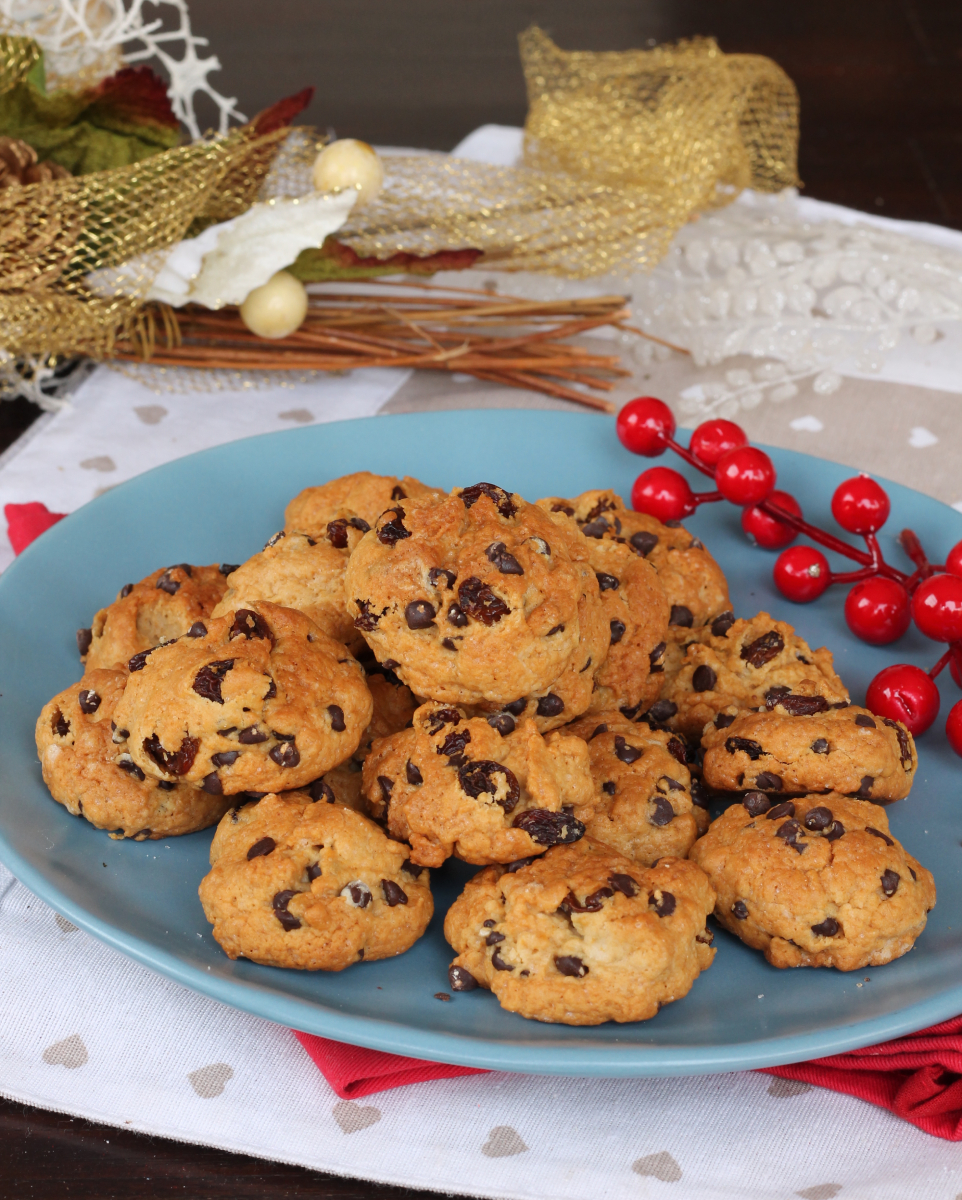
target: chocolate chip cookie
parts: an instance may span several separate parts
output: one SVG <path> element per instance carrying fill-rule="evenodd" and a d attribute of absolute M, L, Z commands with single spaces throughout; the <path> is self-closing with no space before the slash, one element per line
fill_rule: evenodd
<path fill-rule="evenodd" d="M 194 784 L 213 794 L 291 790 L 309 783 L 352 756 L 372 715 L 372 702 L 362 668 L 342 645 L 327 637 L 304 614 L 265 602 L 209 621 L 208 626 L 130 661 L 131 674 L 114 719 L 127 734 L 126 750 L 146 775 Z"/>
<path fill-rule="evenodd" d="M 167 641 L 183 636 L 195 623 L 206 621 L 226 590 L 226 576 L 234 568 L 226 563 L 219 566 L 196 566 L 180 564 L 157 570 L 139 582 L 125 584 L 114 602 L 96 613 L 90 628 L 77 631 L 78 648 L 86 669 L 111 668 L 127 663 L 133 656 Z"/>
<path fill-rule="evenodd" d="M 408 847 L 390 839 L 372 820 L 342 805 L 296 792 L 267 796 L 257 803 L 233 810 L 220 822 L 210 849 L 211 870 L 200 884 L 199 894 L 215 938 L 230 958 L 244 957 L 264 965 L 336 972 L 355 963 L 403 954 L 424 932 L 434 911 L 427 870 L 407 862 Z"/>
<path fill-rule="evenodd" d="M 583 740 L 558 730 L 543 737 L 532 720 L 498 713 L 490 718 L 468 718 L 462 709 L 430 701 L 415 712 L 412 728 L 375 742 L 363 766 L 364 789 L 375 817 L 386 817 L 390 833 L 411 843 L 411 860 L 429 866 L 440 866 L 451 854 L 477 865 L 505 862 L 543 853 L 548 846 L 575 841 L 583 835 L 584 823 L 596 804 L 587 748 Z"/>
<path fill-rule="evenodd" d="M 768 697 L 781 691 L 822 696 L 829 705 L 849 702 L 848 692 L 835 672 L 831 652 L 825 648 L 813 650 L 788 625 L 763 612 L 748 620 L 735 620 L 728 614 L 702 629 L 694 629 L 684 655 L 675 666 L 668 664 L 660 697 L 650 712 L 687 736 L 699 738 L 707 724 L 729 708 L 740 711 L 765 706 Z"/>
<path fill-rule="evenodd" d="M 479 986 L 491 989 L 504 1009 L 541 1021 L 580 1025 L 647 1020 L 661 1007 L 686 995 L 695 980 L 713 961 L 712 936 L 705 923 L 716 898 L 705 874 L 690 861 L 667 858 L 647 869 L 597 840 L 586 838 L 574 845 L 556 847 L 529 863 L 487 867 L 470 881 L 445 918 L 444 933 L 457 954 L 449 973 L 451 989 L 461 992 Z"/>
<path fill-rule="evenodd" d="M 583 717 L 563 731 L 583 737 L 587 742 L 597 802 L 594 814 L 585 820 L 586 835 L 611 846 L 633 860 L 646 866 L 665 856 L 686 857 L 699 832 L 694 809 L 689 772 L 682 755 L 678 760 L 678 739 L 672 734 L 629 722 L 616 710 Z"/>
<path fill-rule="evenodd" d="M 935 904 L 934 878 L 891 836 L 885 811 L 873 804 L 832 793 L 785 801 L 753 790 L 717 818 L 689 855 L 706 871 L 717 893 L 715 916 L 727 930 L 758 951 L 775 967 L 830 966 L 846 971 L 884 964 L 908 952 L 925 927 L 927 914 Z"/>
<path fill-rule="evenodd" d="M 731 721 L 728 714 L 720 714 L 722 728 L 711 727 L 701 740 L 705 751 L 703 767 L 705 781 L 710 787 L 721 790 L 756 789 L 767 792 L 799 793 L 834 791 L 885 804 L 908 796 L 918 762 L 913 737 L 901 723 L 872 715 L 868 710 L 854 705 L 834 709 L 823 696 L 782 693 L 774 688 L 769 694 L 764 712 L 741 712 Z"/>
<path fill-rule="evenodd" d="M 530 715 L 546 730 L 584 712 L 591 700 L 595 672 L 603 664 L 612 637 L 586 540 L 567 517 L 553 516 L 494 485 L 482 483 L 446 495 L 401 501 L 381 515 L 350 557 L 345 586 L 348 609 L 380 661 L 396 672 L 415 694 L 453 704 L 481 706 L 496 712 L 507 707 L 513 716 Z"/>
<path fill-rule="evenodd" d="M 307 533 L 319 541 L 325 538 L 331 539 L 330 525 L 335 525 L 334 539 L 339 536 L 337 531 L 342 530 L 347 538 L 353 540 L 352 530 L 359 528 L 354 521 L 371 528 L 379 515 L 393 504 L 414 497 L 432 494 L 436 491 L 414 478 L 377 475 L 367 471 L 361 471 L 334 479 L 322 485 L 303 489 L 286 507 L 284 528 L 286 533 Z"/>
<path fill-rule="evenodd" d="M 80 815 L 97 828 L 107 830 L 113 838 L 156 839 L 194 832 L 218 822 L 231 801 L 174 781 L 161 780 L 145 775 L 128 754 L 124 737 L 118 734 L 113 717 L 127 680 L 126 670 L 90 669 L 81 680 L 59 694 L 44 707 L 36 725 L 36 741 L 43 777 L 54 799 L 74 815 Z"/>

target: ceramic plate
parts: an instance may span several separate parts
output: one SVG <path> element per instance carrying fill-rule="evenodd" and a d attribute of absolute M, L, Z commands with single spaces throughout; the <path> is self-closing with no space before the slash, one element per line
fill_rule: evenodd
<path fill-rule="evenodd" d="M 686 997 L 644 1023 L 581 1028 L 542 1024 L 507 1013 L 482 989 L 438 1002 L 452 954 L 442 936 L 443 913 L 474 869 L 452 861 L 433 876 L 437 913 L 427 934 L 411 951 L 395 960 L 359 965 L 336 974 L 287 971 L 226 959 L 212 938 L 196 893 L 207 866 L 211 830 L 165 841 L 113 841 L 52 801 L 41 780 L 32 733 L 41 705 L 80 675 L 73 632 L 126 583 L 170 562 L 243 561 L 282 525 L 285 502 L 301 488 L 356 469 L 415 476 L 446 488 L 488 479 L 532 499 L 610 485 L 625 497 L 643 462 L 620 448 L 610 418 L 542 411 L 488 410 L 395 416 L 328 424 L 240 441 L 180 459 L 114 488 L 52 528 L 12 565 L 0 581 L 0 857 L 30 889 L 78 926 L 155 970 L 218 1000 L 290 1027 L 404 1055 L 517 1072 L 595 1076 L 680 1075 L 773 1065 L 848 1050 L 917 1029 L 962 1011 L 962 771 L 938 724 L 920 743 L 921 764 L 911 798 L 888 809 L 894 834 L 935 874 L 939 902 L 913 952 L 886 967 L 845 974 L 830 970 L 780 971 L 720 930 L 715 963 Z M 794 606 L 777 595 L 770 580 L 773 555 L 748 545 L 731 505 L 705 505 L 688 524 L 709 546 L 728 576 L 736 614 L 749 616 L 762 608 L 793 624 L 811 644 L 833 648 L 837 668 L 857 700 L 880 667 L 896 660 L 931 664 L 939 649 L 913 631 L 894 647 L 871 648 L 850 635 L 842 617 L 843 589 L 834 589 L 813 606 Z M 962 537 L 962 514 L 894 483 L 889 485 L 893 515 L 882 539 L 891 562 L 903 561 L 892 538 L 905 525 L 917 530 L 934 559 Z M 772 450 L 781 485 L 797 495 L 810 519 L 830 528 L 829 498 L 849 469 L 794 453 Z M 958 696 L 945 672 L 943 714 Z"/>

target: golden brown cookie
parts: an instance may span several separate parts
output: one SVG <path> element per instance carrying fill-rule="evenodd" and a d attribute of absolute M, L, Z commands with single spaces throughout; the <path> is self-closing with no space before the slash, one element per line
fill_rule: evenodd
<path fill-rule="evenodd" d="M 690 775 L 675 735 L 628 721 L 616 710 L 583 717 L 563 730 L 587 740 L 597 801 L 594 814 L 585 820 L 586 835 L 613 847 L 626 856 L 646 866 L 665 856 L 686 857 L 699 832 L 693 801 Z M 668 747 L 674 742 L 675 753 Z"/>
<path fill-rule="evenodd" d="M 705 781 L 711 788 L 730 791 L 755 788 L 767 792 L 803 793 L 834 791 L 885 804 L 906 797 L 910 791 L 918 761 L 913 738 L 903 725 L 890 719 L 875 717 L 866 709 L 853 705 L 833 709 L 821 695 L 770 694 L 764 711 L 719 714 L 703 736 Z"/>
<path fill-rule="evenodd" d="M 665 858 L 652 868 L 643 867 L 604 844 L 586 837 L 575 845 L 555 847 L 526 865 L 487 868 L 471 879 L 445 918 L 444 933 L 457 955 L 449 971 L 452 989 L 462 991 L 480 985 L 493 991 L 503 1008 L 537 1020 L 577 1025 L 647 1020 L 662 1006 L 685 996 L 700 973 L 711 965 L 715 952 L 705 923 L 716 897 L 704 873 L 690 861 Z"/>
<path fill-rule="evenodd" d="M 565 513 L 577 522 L 582 531 L 589 539 L 620 542 L 648 561 L 657 574 L 671 611 L 671 624 L 678 629 L 704 625 L 731 608 L 725 576 L 702 542 L 677 523 L 669 526 L 648 515 L 627 509 L 622 499 L 611 490 L 592 490 L 570 500 L 550 497 L 537 502 L 549 511 Z"/>
<path fill-rule="evenodd" d="M 86 669 L 111 668 L 126 663 L 137 654 L 184 635 L 197 622 L 205 622 L 226 590 L 226 577 L 234 568 L 226 563 L 219 566 L 195 566 L 180 564 L 153 572 L 138 583 L 124 585 L 114 602 L 96 613 L 91 628 L 78 630 L 77 639 L 81 657 Z"/>
<path fill-rule="evenodd" d="M 345 584 L 348 609 L 381 663 L 393 669 L 418 696 L 494 710 L 506 708 L 515 716 L 530 715 L 546 730 L 584 712 L 591 700 L 593 676 L 606 656 L 611 635 L 586 540 L 568 519 L 554 516 L 491 484 L 480 484 L 448 494 L 400 502 L 381 516 L 350 557 Z"/>
<path fill-rule="evenodd" d="M 132 761 L 121 738 L 115 738 L 113 716 L 126 684 L 127 670 L 90 669 L 81 680 L 59 694 L 44 707 L 36 725 L 36 742 L 44 780 L 54 799 L 74 815 L 80 815 L 97 828 L 107 830 L 112 838 L 156 839 L 194 832 L 218 822 L 231 802 L 181 783 L 149 777 Z"/>
<path fill-rule="evenodd" d="M 119 730 L 128 732 L 126 748 L 139 769 L 156 778 L 180 779 L 216 794 L 289 790 L 310 783 L 351 756 L 372 716 L 372 702 L 362 668 L 343 646 L 324 635 L 304 614 L 265 602 L 209 621 L 208 631 L 150 651 L 132 673 L 115 715 Z"/>
<path fill-rule="evenodd" d="M 466 717 L 463 710 L 431 701 L 416 711 L 412 728 L 375 742 L 364 764 L 364 789 L 375 817 L 386 816 L 391 834 L 411 843 L 411 861 L 438 867 L 452 854 L 476 865 L 507 862 L 543 852 L 550 845 L 577 840 L 585 832 L 583 822 L 596 803 L 585 741 L 558 730 L 543 737 L 532 720 L 500 714 L 490 719 Z"/>
<path fill-rule="evenodd" d="M 908 952 L 925 927 L 927 914 L 935 904 L 934 878 L 891 836 L 885 811 L 873 804 L 832 793 L 773 803 L 773 798 L 754 790 L 719 816 L 689 854 L 706 871 L 718 896 L 714 915 L 725 928 L 753 948 L 759 949 L 775 967 L 830 966 L 846 971 L 884 964 Z"/>
<path fill-rule="evenodd" d="M 309 534 L 319 540 L 330 536 L 329 526 L 334 522 L 337 529 L 343 521 L 347 535 L 351 538 L 352 521 L 358 519 L 371 528 L 383 511 L 398 501 L 419 496 L 435 494 L 436 490 L 411 477 L 384 476 L 361 471 L 334 479 L 322 485 L 304 489 L 290 501 L 285 511 L 285 530 L 288 534 L 297 532 Z"/>
<path fill-rule="evenodd" d="M 390 839 L 372 820 L 337 803 L 317 801 L 298 791 L 279 796 L 273 794 L 226 815 L 215 833 L 210 852 L 211 870 L 199 885 L 200 898 L 215 937 L 230 958 L 244 957 L 265 965 L 335 972 L 362 960 L 370 961 L 402 954 L 424 933 L 434 910 L 427 871 L 407 863 L 408 847 Z"/>
<path fill-rule="evenodd" d="M 833 668 L 832 654 L 825 647 L 813 651 L 788 625 L 763 612 L 748 620 L 718 621 L 702 629 L 695 629 L 677 670 L 666 670 L 660 698 L 648 712 L 672 727 L 697 740 L 706 725 L 731 706 L 740 711 L 764 706 L 769 695 L 786 688 L 800 695 L 821 695 L 829 704 L 848 703 L 849 695 Z"/>

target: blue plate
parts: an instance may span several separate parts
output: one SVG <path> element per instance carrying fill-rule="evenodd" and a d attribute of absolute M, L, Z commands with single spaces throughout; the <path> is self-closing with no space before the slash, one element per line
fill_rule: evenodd
<path fill-rule="evenodd" d="M 243 561 L 282 524 L 284 503 L 301 488 L 356 469 L 414 475 L 446 488 L 491 479 L 531 499 L 609 485 L 626 497 L 642 463 L 619 447 L 610 418 L 532 410 L 436 413 L 349 421 L 251 438 L 180 459 L 113 489 L 52 528 L 0 577 L 0 857 L 31 890 L 80 927 L 155 970 L 220 1001 L 296 1029 L 399 1054 L 516 1072 L 594 1076 L 678 1075 L 762 1067 L 843 1051 L 909 1032 L 962 1012 L 962 828 L 959 766 L 938 723 L 922 741 L 920 767 L 912 797 L 888 810 L 894 833 L 935 875 L 940 900 L 912 953 L 883 968 L 843 974 L 830 970 L 778 971 L 732 937 L 719 931 L 717 960 L 686 997 L 647 1022 L 584 1029 L 528 1021 L 503 1011 L 491 995 L 481 990 L 438 1003 L 451 953 L 442 935 L 443 913 L 474 869 L 452 862 L 434 875 L 437 914 L 425 938 L 399 959 L 356 966 L 337 974 L 287 971 L 226 959 L 212 938 L 196 893 L 207 866 L 211 831 L 166 841 L 113 841 L 51 800 L 42 782 L 32 734 L 41 705 L 80 675 L 73 633 L 124 585 L 169 562 Z M 894 647 L 872 649 L 849 634 L 841 613 L 845 589 L 833 589 L 814 606 L 794 606 L 777 595 L 771 581 L 772 555 L 747 544 L 731 505 L 705 505 L 689 523 L 715 554 L 728 576 L 736 613 L 749 616 L 762 608 L 792 623 L 811 644 L 831 646 L 838 670 L 857 699 L 880 667 L 896 660 L 931 664 L 940 650 L 913 631 Z M 892 538 L 899 528 L 913 526 L 934 558 L 962 537 L 962 515 L 909 489 L 890 483 L 893 516 L 882 540 L 890 561 L 904 561 Z M 829 496 L 850 469 L 786 451 L 771 450 L 782 485 L 804 501 L 807 516 L 830 529 Z M 943 714 L 957 696 L 946 671 Z"/>

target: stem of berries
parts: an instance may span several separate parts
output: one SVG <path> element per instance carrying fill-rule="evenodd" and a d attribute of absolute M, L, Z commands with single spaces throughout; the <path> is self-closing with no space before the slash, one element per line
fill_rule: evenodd
<path fill-rule="evenodd" d="M 783 595 L 797 603 L 813 602 L 832 584 L 852 584 L 845 603 L 845 618 L 854 635 L 874 645 L 888 644 L 904 634 L 912 622 L 927 637 L 948 647 L 929 672 L 909 663 L 883 668 L 869 686 L 865 704 L 879 715 L 901 720 L 916 737 L 925 731 L 937 717 L 941 698 L 934 680 L 947 665 L 955 682 L 962 688 L 962 540 L 954 546 L 943 565 L 931 564 L 915 532 L 903 529 L 897 541 L 916 569 L 909 574 L 886 562 L 876 535 L 890 515 L 890 501 L 882 486 L 864 474 L 842 482 L 832 496 L 832 514 L 844 531 L 864 538 L 864 550 L 806 521 L 796 498 L 775 488 L 776 472 L 768 454 L 750 445 L 746 433 L 735 423 L 717 418 L 696 427 L 686 448 L 675 439 L 676 423 L 669 407 L 654 397 L 640 397 L 623 406 L 617 418 L 617 435 L 627 450 L 651 458 L 670 450 L 714 482 L 715 490 L 695 493 L 680 472 L 659 465 L 640 473 L 632 489 L 632 507 L 664 521 L 677 521 L 691 515 L 700 504 L 726 500 L 742 507 L 741 523 L 746 534 L 762 548 L 782 550 L 773 568 L 774 582 Z M 855 570 L 834 573 L 824 553 L 810 545 L 788 546 L 799 535 L 858 564 Z M 953 749 L 962 756 L 962 704 L 960 700 L 949 713 L 946 731 Z"/>

